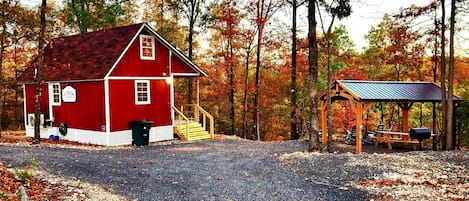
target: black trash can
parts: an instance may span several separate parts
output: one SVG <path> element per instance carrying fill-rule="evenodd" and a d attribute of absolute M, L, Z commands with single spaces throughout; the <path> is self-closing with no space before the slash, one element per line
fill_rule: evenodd
<path fill-rule="evenodd" d="M 151 128 L 151 126 L 153 122 L 151 121 L 139 120 L 141 121 L 132 121 L 130 122 L 130 126 L 132 130 L 132 144 L 139 146 L 144 145 L 148 145 L 149 143 L 149 132 Z"/>

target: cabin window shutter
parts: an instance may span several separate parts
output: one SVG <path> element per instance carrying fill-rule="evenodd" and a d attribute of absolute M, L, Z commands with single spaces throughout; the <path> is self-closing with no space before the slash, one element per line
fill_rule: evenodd
<path fill-rule="evenodd" d="M 155 42 L 154 37 L 153 37 L 149 35 L 140 35 L 140 58 L 143 60 L 155 60 Z"/>
<path fill-rule="evenodd" d="M 135 101 L 136 105 L 150 104 L 150 84 L 149 80 L 136 80 L 135 83 Z"/>

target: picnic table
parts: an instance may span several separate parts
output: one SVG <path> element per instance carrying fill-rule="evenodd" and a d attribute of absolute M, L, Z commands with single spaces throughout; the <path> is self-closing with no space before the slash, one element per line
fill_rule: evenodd
<path fill-rule="evenodd" d="M 408 133 L 400 132 L 389 131 L 379 130 L 380 131 L 376 131 L 376 135 L 375 136 L 371 136 L 370 138 L 375 141 L 375 147 L 377 147 L 379 143 L 383 142 L 387 144 L 389 150 L 392 150 L 392 145 L 393 143 L 397 143 L 410 144 L 415 151 L 417 149 L 416 148 L 419 143 L 419 141 L 415 140 L 413 140 L 410 138 Z"/>

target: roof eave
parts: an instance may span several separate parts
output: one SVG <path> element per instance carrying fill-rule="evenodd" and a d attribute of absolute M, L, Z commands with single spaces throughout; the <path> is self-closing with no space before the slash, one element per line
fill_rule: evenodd
<path fill-rule="evenodd" d="M 195 71 L 199 73 L 199 77 L 201 75 L 205 77 L 206 77 L 209 75 L 202 70 L 192 61 L 179 50 L 170 43 L 165 39 L 162 37 L 152 28 L 146 23 L 145 24 L 144 22 L 142 27 L 145 27 L 153 33 L 157 38 L 157 39 L 161 42 L 168 48 L 172 51 L 190 67 Z M 142 32 L 141 31 L 140 29 L 138 33 Z"/>
<path fill-rule="evenodd" d="M 104 79 L 110 78 L 109 77 L 123 57 L 127 52 L 128 50 L 134 42 L 142 30 L 143 30 L 145 23 L 142 23 L 142 25 L 136 33 L 132 38 L 125 48 L 121 53 L 117 59 L 113 64 L 109 71 L 105 74 Z"/>

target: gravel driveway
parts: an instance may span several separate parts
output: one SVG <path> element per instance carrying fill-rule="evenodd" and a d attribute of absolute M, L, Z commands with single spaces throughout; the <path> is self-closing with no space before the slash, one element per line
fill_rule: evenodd
<path fill-rule="evenodd" d="M 219 141 L 204 141 L 180 144 L 149 146 L 135 148 L 102 150 L 90 150 L 50 147 L 22 147 L 0 146 L 0 161 L 7 165 L 22 167 L 30 164 L 31 157 L 35 157 L 40 167 L 51 173 L 86 181 L 94 184 L 98 184 L 133 199 L 144 200 L 366 200 L 367 193 L 350 187 L 346 188 L 341 187 L 347 179 L 330 177 L 327 183 L 311 181 L 302 176 L 296 174 L 287 166 L 281 165 L 277 155 L 307 150 L 307 143 L 295 141 L 281 142 L 256 142 L 237 140 L 221 140 Z M 325 169 L 322 165 L 318 163 L 318 168 Z M 333 165 L 327 168 L 334 169 Z"/>

